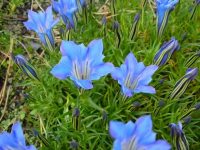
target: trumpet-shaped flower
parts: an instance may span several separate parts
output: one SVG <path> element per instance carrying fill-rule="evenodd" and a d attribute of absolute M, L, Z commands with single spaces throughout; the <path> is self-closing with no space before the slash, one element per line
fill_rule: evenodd
<path fill-rule="evenodd" d="M 178 98 L 184 93 L 188 86 L 191 81 L 195 79 L 195 78 L 198 74 L 198 68 L 189 68 L 188 70 L 187 68 L 186 74 L 180 79 L 179 79 L 175 85 L 174 89 L 171 94 L 170 97 L 171 99 L 176 98 Z"/>
<path fill-rule="evenodd" d="M 178 0 L 156 0 L 157 12 L 157 23 L 158 31 L 158 35 L 161 36 L 168 21 L 168 19 L 170 12 L 174 9 L 175 5 L 180 1 Z"/>
<path fill-rule="evenodd" d="M 174 51 L 179 50 L 180 46 L 177 40 L 173 37 L 172 36 L 171 40 L 163 44 L 160 49 L 156 54 L 154 58 L 154 64 L 160 66 L 164 65 L 170 58 L 174 52 Z"/>
<path fill-rule="evenodd" d="M 176 145 L 177 150 L 183 150 L 181 149 L 185 150 L 189 150 L 189 144 L 184 133 L 182 129 L 182 123 L 180 122 L 177 123 L 179 124 L 171 123 L 169 126 L 171 130 L 171 134 L 174 144 L 175 145 Z"/>
<path fill-rule="evenodd" d="M 24 22 L 25 27 L 29 30 L 31 30 L 35 31 L 38 35 L 42 43 L 47 46 L 52 50 L 52 49 L 54 46 L 54 37 L 52 31 L 53 26 L 55 26 L 59 21 L 59 19 L 54 20 L 53 17 L 52 11 L 52 7 L 51 6 L 47 8 L 45 12 L 39 12 L 37 13 L 31 10 L 28 11 L 28 21 Z"/>
<path fill-rule="evenodd" d="M 0 150 L 36 150 L 36 149 L 33 145 L 27 146 L 26 147 L 25 137 L 24 137 L 22 128 L 20 123 L 19 122 L 15 122 L 17 123 L 13 124 L 11 133 L 5 132 L 0 133 Z"/>
<path fill-rule="evenodd" d="M 153 87 L 149 86 L 148 87 L 149 82 L 153 79 L 151 77 L 158 68 L 158 66 L 154 65 L 152 65 L 145 67 L 143 63 L 142 62 L 138 62 L 133 54 L 134 53 L 129 53 L 125 60 L 125 63 L 120 66 L 119 69 L 117 66 L 112 73 L 112 77 L 116 80 L 118 80 L 118 83 L 121 85 L 123 93 L 127 96 L 129 97 L 133 95 L 133 93 L 141 93 L 139 92 L 148 93 L 155 93 L 155 89 Z"/>
<path fill-rule="evenodd" d="M 146 115 L 141 117 L 134 123 L 131 121 L 125 124 L 125 123 L 117 121 L 110 121 L 109 127 L 110 135 L 115 139 L 114 143 L 113 150 L 162 150 L 170 150 L 171 146 L 164 140 L 156 140 L 156 134 L 152 129 L 152 122 L 151 117 L 150 115 Z"/>
<path fill-rule="evenodd" d="M 72 41 L 62 41 L 60 50 L 62 54 L 62 57 L 60 61 L 51 71 L 51 72 L 56 78 L 61 79 L 65 79 L 69 76 L 71 80 L 73 80 L 76 85 L 84 89 L 89 89 L 93 88 L 92 81 L 93 80 L 97 80 L 101 77 L 106 75 L 112 71 L 114 67 L 113 68 L 113 64 L 109 63 L 104 63 L 103 61 L 104 55 L 102 54 L 103 50 L 103 43 L 101 39 L 97 40 L 93 40 L 86 48 L 83 44 L 78 45 Z"/>
<path fill-rule="evenodd" d="M 11 56 L 13 60 L 17 65 L 23 72 L 24 73 L 31 78 L 39 80 L 39 79 L 36 72 L 33 68 L 28 62 L 24 56 L 19 54 L 19 55 L 14 56 L 12 53 Z"/>
<path fill-rule="evenodd" d="M 60 0 L 56 1 L 52 0 L 52 5 L 54 10 L 58 13 L 59 13 L 63 21 L 66 25 L 70 24 L 73 28 L 75 26 L 74 19 L 74 13 L 78 10 L 77 1 L 75 0 Z"/>

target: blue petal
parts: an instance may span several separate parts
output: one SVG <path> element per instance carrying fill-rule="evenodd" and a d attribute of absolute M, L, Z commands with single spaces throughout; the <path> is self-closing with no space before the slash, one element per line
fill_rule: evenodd
<path fill-rule="evenodd" d="M 97 80 L 103 76 L 104 76 L 110 73 L 114 68 L 113 64 L 111 63 L 104 63 L 102 64 L 101 64 L 92 69 L 92 71 L 90 79 L 93 80 Z"/>
<path fill-rule="evenodd" d="M 64 12 L 71 13 L 71 14 L 75 12 L 75 10 L 76 12 L 78 8 L 77 5 L 76 0 L 68 0 L 70 1 L 60 0 L 66 3 L 65 4 L 63 4 L 67 6 L 67 10 L 63 10 Z M 65 7 L 64 6 L 64 8 L 65 8 Z"/>
<path fill-rule="evenodd" d="M 38 32 L 37 26 L 34 22 L 30 21 L 25 21 L 27 22 L 23 22 L 24 26 L 29 30 L 34 30 L 32 31 Z"/>
<path fill-rule="evenodd" d="M 147 145 L 143 148 L 146 150 L 170 150 L 171 148 L 170 144 L 167 142 L 163 140 L 158 140 L 152 144 Z"/>
<path fill-rule="evenodd" d="M 28 147 L 27 145 L 26 150 L 38 150 L 34 147 L 36 146 L 31 145 L 29 146 Z"/>
<path fill-rule="evenodd" d="M 87 48 L 82 44 L 78 45 L 72 41 L 62 41 L 61 45 L 60 50 L 63 56 L 67 56 L 72 60 L 82 60 L 86 53 Z"/>
<path fill-rule="evenodd" d="M 94 66 L 102 63 L 103 61 L 104 55 L 102 55 L 103 49 L 103 44 L 102 39 L 97 39 L 99 40 L 94 40 L 90 42 L 88 46 L 87 53 L 86 57 L 92 60 L 92 65 L 94 65 Z"/>
<path fill-rule="evenodd" d="M 52 30 L 48 30 L 46 33 L 46 35 L 50 42 L 52 47 L 56 46 L 55 45 L 54 36 Z"/>
<path fill-rule="evenodd" d="M 149 144 L 155 141 L 156 139 L 156 135 L 152 130 L 152 123 L 151 116 L 149 115 L 145 115 L 147 116 L 143 116 L 138 119 L 137 120 L 135 124 L 136 124 L 136 126 L 135 135 L 138 141 L 138 144 L 142 145 L 145 144 Z"/>
<path fill-rule="evenodd" d="M 122 146 L 120 140 L 115 140 L 113 146 L 113 150 L 123 150 L 121 148 Z"/>
<path fill-rule="evenodd" d="M 111 74 L 113 79 L 118 80 L 119 84 L 122 85 L 126 75 L 127 75 L 127 67 L 123 64 L 119 67 L 121 68 L 115 67 L 115 68 L 112 72 Z"/>
<path fill-rule="evenodd" d="M 56 67 L 55 65 L 51 71 L 51 75 L 52 73 L 56 78 L 61 79 L 65 79 L 69 76 L 71 75 L 72 64 L 68 57 L 64 56 L 65 57 L 62 57 L 59 63 L 58 65 L 57 63 Z"/>
<path fill-rule="evenodd" d="M 71 78 L 75 83 L 75 84 L 84 89 L 89 90 L 87 89 L 92 89 L 93 87 L 93 86 L 90 80 L 80 80 L 74 79 L 72 76 Z"/>
<path fill-rule="evenodd" d="M 42 42 L 46 47 L 47 45 L 45 37 L 45 34 L 43 33 L 38 33 L 38 35 L 40 39 L 41 43 Z"/>
<path fill-rule="evenodd" d="M 45 26 L 48 30 L 49 29 L 56 25 L 59 21 L 59 19 L 54 20 L 53 18 L 52 7 L 53 6 L 49 6 L 46 10 L 46 19 L 45 17 L 46 22 Z"/>
<path fill-rule="evenodd" d="M 15 122 L 17 123 L 13 124 L 11 133 L 14 138 L 15 138 L 18 143 L 18 144 L 22 146 L 22 145 L 25 146 L 25 139 L 21 125 L 21 123 L 19 122 Z"/>
<path fill-rule="evenodd" d="M 154 65 L 149 65 L 151 66 L 147 66 L 142 72 L 139 76 L 138 78 L 138 82 L 139 86 L 141 84 L 142 85 L 146 85 L 153 79 L 151 77 L 158 68 L 158 66 Z"/>
<path fill-rule="evenodd" d="M 155 88 L 154 88 L 151 86 L 143 86 L 141 85 L 135 88 L 137 89 L 134 89 L 134 92 L 137 93 L 146 93 L 155 94 L 156 93 Z"/>
<path fill-rule="evenodd" d="M 133 95 L 133 90 L 130 89 L 123 85 L 122 86 L 122 90 L 123 94 L 127 96 L 128 97 L 134 96 Z M 119 81 L 118 82 L 119 84 Z"/>
<path fill-rule="evenodd" d="M 130 71 L 134 72 L 135 68 L 136 68 L 138 63 L 134 55 L 132 54 L 134 53 L 129 53 L 126 58 L 125 61 L 125 65 L 127 66 L 127 70 Z"/>
<path fill-rule="evenodd" d="M 4 133 L 0 133 L 0 149 L 3 148 L 5 148 L 7 146 L 13 147 L 17 147 L 17 144 L 13 136 L 10 134 L 6 132 L 2 132 Z"/>
<path fill-rule="evenodd" d="M 70 14 L 66 14 L 67 18 L 68 19 L 71 26 L 73 29 L 75 26 L 74 19 L 73 15 L 74 16 L 73 14 L 69 13 Z M 66 21 L 65 24 L 67 24 Z"/>
<path fill-rule="evenodd" d="M 114 121 L 110 121 L 109 126 L 109 131 L 111 136 L 116 139 L 121 140 L 126 139 L 132 136 L 134 132 L 135 128 L 135 124 L 131 121 L 130 121 L 126 124 L 122 123 L 124 122 Z"/>
<path fill-rule="evenodd" d="M 58 13 L 60 13 L 60 4 L 56 1 L 52 0 L 52 6 L 54 11 Z"/>
<path fill-rule="evenodd" d="M 54 21 L 53 20 L 52 7 L 53 6 L 49 6 L 46 10 L 46 20 L 48 20 L 50 22 Z M 48 26 L 48 24 L 45 25 Z"/>
<path fill-rule="evenodd" d="M 137 77 L 145 68 L 144 64 L 142 63 L 144 62 L 140 62 L 138 63 L 137 64 L 137 65 L 134 70 L 133 77 L 133 79 Z"/>

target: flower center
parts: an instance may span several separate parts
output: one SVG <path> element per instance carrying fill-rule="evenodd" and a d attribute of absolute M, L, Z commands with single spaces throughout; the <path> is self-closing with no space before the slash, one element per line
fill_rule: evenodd
<path fill-rule="evenodd" d="M 130 140 L 122 144 L 122 150 L 138 150 L 137 147 L 137 142 L 135 136 L 133 136 Z"/>
<path fill-rule="evenodd" d="M 125 81 L 124 82 L 125 86 L 130 89 L 134 89 L 137 85 L 138 84 L 137 80 L 138 82 L 137 77 L 134 81 L 132 78 L 132 74 L 130 71 L 126 77 Z"/>
<path fill-rule="evenodd" d="M 73 64 L 73 73 L 76 78 L 80 80 L 88 79 L 90 74 L 90 64 L 88 59 L 86 59 L 86 60 L 82 62 L 74 61 Z"/>

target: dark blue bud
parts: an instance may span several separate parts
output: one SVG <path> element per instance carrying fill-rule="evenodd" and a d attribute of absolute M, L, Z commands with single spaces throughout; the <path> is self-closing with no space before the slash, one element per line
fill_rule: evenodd
<path fill-rule="evenodd" d="M 38 136 L 39 134 L 37 130 L 35 129 L 33 129 L 33 134 L 34 136 Z"/>
<path fill-rule="evenodd" d="M 70 148 L 77 150 L 79 146 L 79 144 L 74 140 L 73 139 L 70 143 Z"/>
<path fill-rule="evenodd" d="M 139 21 L 140 17 L 140 13 L 137 13 L 134 18 L 134 22 Z"/>
<path fill-rule="evenodd" d="M 186 73 L 185 77 L 189 79 L 190 80 L 194 80 L 194 79 L 198 74 L 198 68 L 188 68 L 186 72 Z"/>
<path fill-rule="evenodd" d="M 196 104 L 195 107 L 196 110 L 200 110 L 200 102 Z"/>
<path fill-rule="evenodd" d="M 163 107 L 165 105 L 165 101 L 164 100 L 160 100 L 158 105 L 159 107 Z"/>
<path fill-rule="evenodd" d="M 161 66 L 167 63 L 168 61 L 171 57 L 174 52 L 174 51 L 179 50 L 180 46 L 177 40 L 173 37 L 172 37 L 170 41 L 164 43 L 156 54 L 154 58 L 154 64 L 160 66 Z"/>
<path fill-rule="evenodd" d="M 141 103 L 138 101 L 134 101 L 132 104 L 133 107 L 137 108 L 141 106 Z"/>
<path fill-rule="evenodd" d="M 185 124 L 189 124 L 191 121 L 192 117 L 190 116 L 186 116 L 188 117 L 183 118 L 183 120 Z"/>
<path fill-rule="evenodd" d="M 186 72 L 186 74 L 180 79 L 178 81 L 175 85 L 174 90 L 172 92 L 170 97 L 172 98 L 170 99 L 177 98 L 178 98 L 184 93 L 188 86 L 191 81 L 195 79 L 194 78 L 197 76 L 198 72 L 198 69 L 196 68 L 189 68 Z"/>
<path fill-rule="evenodd" d="M 176 148 L 179 150 L 183 150 L 181 149 L 187 150 L 189 149 L 189 145 L 185 135 L 182 129 L 182 125 L 181 122 L 178 122 L 178 124 L 172 123 L 169 125 L 170 129 L 170 133 L 173 140 L 174 145 L 176 145 Z"/>
<path fill-rule="evenodd" d="M 102 25 L 106 25 L 107 21 L 105 14 L 102 19 Z"/>
<path fill-rule="evenodd" d="M 114 30 L 118 30 L 120 25 L 119 24 L 118 20 L 117 22 L 116 20 L 113 24 L 113 28 Z"/>
<path fill-rule="evenodd" d="M 36 72 L 33 68 L 28 62 L 24 56 L 22 55 L 20 55 L 14 56 L 12 53 L 11 56 L 13 60 L 17 65 L 23 72 L 24 73 L 28 76 L 34 79 L 40 80 L 39 79 Z"/>
<path fill-rule="evenodd" d="M 80 116 L 80 112 L 79 108 L 75 108 L 73 112 L 73 117 L 79 117 Z"/>

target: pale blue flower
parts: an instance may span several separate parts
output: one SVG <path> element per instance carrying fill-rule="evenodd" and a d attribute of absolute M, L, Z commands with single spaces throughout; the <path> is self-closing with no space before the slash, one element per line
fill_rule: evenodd
<path fill-rule="evenodd" d="M 125 63 L 120 66 L 119 69 L 117 66 L 112 73 L 111 72 L 113 78 L 116 80 L 118 80 L 118 82 L 121 86 L 124 94 L 125 95 L 129 97 L 133 95 L 135 93 L 141 93 L 139 92 L 148 93 L 155 93 L 155 89 L 151 86 L 148 86 L 152 79 L 151 77 L 158 68 L 158 66 L 154 65 L 152 65 L 145 67 L 143 63 L 144 62 L 138 62 L 133 54 L 134 53 L 129 53 L 125 60 Z"/>
<path fill-rule="evenodd" d="M 138 120 L 134 123 L 131 121 L 125 124 L 125 123 L 117 121 L 110 121 L 109 128 L 110 135 L 115 139 L 113 147 L 113 150 L 170 150 L 171 146 L 169 145 L 167 141 L 163 140 L 156 140 L 156 134 L 152 129 L 152 122 L 150 114 L 145 116 L 143 116 L 137 119 Z"/>
<path fill-rule="evenodd" d="M 31 145 L 30 146 L 26 146 L 25 138 L 23 132 L 20 122 L 15 122 L 17 123 L 13 124 L 12 128 L 11 133 L 5 132 L 5 131 L 1 133 L 0 134 L 0 150 L 36 150 L 35 146 Z"/>
<path fill-rule="evenodd" d="M 63 22 L 67 25 L 69 24 L 73 27 L 75 27 L 74 18 L 75 13 L 78 9 L 77 2 L 76 0 L 57 0 L 59 1 L 52 0 L 52 5 L 54 10 L 58 13 L 59 13 L 62 18 Z"/>
<path fill-rule="evenodd" d="M 77 44 L 72 41 L 62 41 L 61 45 L 60 50 L 62 54 L 62 57 L 60 61 L 51 71 L 51 72 L 56 78 L 61 79 L 65 79 L 69 76 L 71 80 L 73 80 L 76 85 L 84 89 L 89 89 L 93 88 L 92 81 L 93 80 L 97 80 L 106 75 L 110 73 L 113 69 L 113 64 L 109 63 L 104 63 L 103 61 L 104 55 L 102 54 L 103 50 L 103 43 L 101 39 L 97 40 L 93 40 L 88 46 L 89 47 L 85 47 L 84 44 Z"/>
<path fill-rule="evenodd" d="M 175 6 L 179 1 L 180 0 L 156 0 L 157 14 L 157 21 L 158 31 L 158 35 L 161 36 L 167 24 L 169 15 L 172 10 L 173 10 Z"/>
<path fill-rule="evenodd" d="M 52 11 L 52 7 L 51 6 L 47 8 L 45 12 L 38 12 L 38 13 L 31 10 L 28 11 L 28 21 L 24 22 L 25 27 L 29 30 L 31 30 L 35 31 L 38 35 L 42 43 L 47 46 L 52 47 L 51 50 L 54 46 L 54 37 L 52 32 L 52 28 L 59 22 L 59 19 L 54 20 L 53 17 Z"/>

